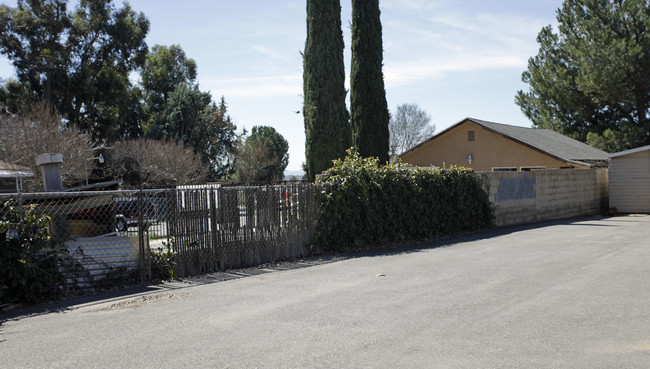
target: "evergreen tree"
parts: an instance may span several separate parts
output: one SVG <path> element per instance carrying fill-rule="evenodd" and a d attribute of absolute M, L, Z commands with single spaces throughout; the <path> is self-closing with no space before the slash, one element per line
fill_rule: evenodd
<path fill-rule="evenodd" d="M 165 102 L 175 87 L 184 83 L 193 86 L 197 76 L 197 66 L 195 60 L 187 57 L 180 45 L 162 46 L 164 45 L 154 45 L 148 55 L 140 73 L 141 77 L 141 84 L 145 97 L 145 104 L 149 114 L 148 120 L 151 122 L 156 119 L 158 114 L 164 109 Z"/>
<path fill-rule="evenodd" d="M 161 115 L 152 126 L 148 133 L 149 138 L 164 140 L 175 140 L 193 148 L 196 153 L 202 156 L 203 160 L 209 167 L 209 180 L 217 180 L 231 173 L 232 158 L 236 141 L 235 132 L 236 128 L 227 112 L 225 100 L 222 96 L 219 105 L 215 104 L 210 93 L 200 91 L 198 86 L 189 86 L 183 83 L 170 92 Z"/>
<path fill-rule="evenodd" d="M 352 54 L 350 87 L 351 105 L 352 140 L 360 155 L 366 157 L 377 157 L 383 164 L 389 160 L 389 116 L 386 98 L 382 68 L 383 60 L 382 37 L 382 29 L 380 19 L 379 0 L 352 0 Z"/>
<path fill-rule="evenodd" d="M 254 126 L 249 136 L 241 143 L 234 161 L 235 174 L 232 178 L 238 182 L 264 182 L 284 180 L 284 170 L 288 164 L 289 156 L 288 151 L 289 145 L 285 138 L 272 127 L 268 126 Z"/>
<path fill-rule="evenodd" d="M 141 79 L 140 84 L 143 96 L 143 103 L 142 105 L 143 115 L 141 127 L 145 136 L 149 135 L 149 131 L 156 123 L 160 118 L 165 108 L 165 104 L 171 93 L 178 86 L 184 84 L 188 86 L 195 86 L 195 82 L 197 75 L 197 67 L 196 62 L 192 59 L 187 57 L 180 45 L 173 45 L 169 46 L 155 45 L 148 54 L 145 62 L 140 72 Z"/>
<path fill-rule="evenodd" d="M 306 171 L 308 180 L 314 180 L 315 176 L 332 166 L 332 161 L 345 156 L 345 150 L 351 146 L 351 132 L 348 113 L 345 104 L 345 72 L 343 58 L 344 47 L 340 15 L 341 9 L 339 0 L 324 1 L 314 0 L 307 0 L 307 37 L 304 55 L 304 105 L 303 109 L 306 139 Z"/>
<path fill-rule="evenodd" d="M 126 3 L 117 9 L 112 0 L 77 1 L 75 11 L 68 10 L 67 0 L 31 0 L 18 2 L 16 7 L 0 5 L 0 52 L 12 62 L 16 72 L 16 81 L 5 89 L 4 104 L 9 106 L 27 104 L 32 100 L 44 100 L 66 117 L 67 121 L 81 130 L 91 132 L 95 139 L 116 139 L 122 136 L 138 136 L 141 111 L 139 102 L 142 94 L 129 80 L 130 73 L 140 68 L 144 63 L 147 51 L 146 36 L 149 29 L 149 22 L 143 14 L 136 12 Z"/>
<path fill-rule="evenodd" d="M 619 151 L 650 144 L 650 30 L 650 6 L 647 0 L 566 0 L 556 14 L 559 25 L 557 33 L 549 26 L 543 28 L 536 39 L 540 46 L 538 55 L 529 60 L 528 68 L 521 78 L 531 86 L 527 92 L 519 91 L 515 101 L 536 127 L 551 129 L 607 151 Z"/>

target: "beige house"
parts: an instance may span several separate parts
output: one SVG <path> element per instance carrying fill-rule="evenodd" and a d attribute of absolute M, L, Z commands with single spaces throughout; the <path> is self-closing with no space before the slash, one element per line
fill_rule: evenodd
<path fill-rule="evenodd" d="M 399 156 L 403 162 L 414 166 L 435 167 L 454 165 L 467 167 L 479 171 L 524 171 L 549 169 L 606 167 L 608 158 L 607 153 L 553 131 L 545 129 L 527 128 L 484 121 L 472 118 L 467 118 L 405 152 Z"/>
<path fill-rule="evenodd" d="M 610 155 L 609 186 L 610 195 L 609 202 L 611 208 L 616 208 L 618 212 L 625 213 L 650 213 L 650 145 L 612 154 Z"/>

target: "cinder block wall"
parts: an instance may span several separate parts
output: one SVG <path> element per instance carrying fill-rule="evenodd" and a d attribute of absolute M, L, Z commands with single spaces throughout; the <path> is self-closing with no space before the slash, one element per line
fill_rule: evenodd
<path fill-rule="evenodd" d="M 594 215 L 608 208 L 608 168 L 600 169 L 583 169 L 545 170 L 529 172 L 484 172 L 480 174 L 487 176 L 490 186 L 490 199 L 496 206 L 496 226 L 502 226 L 529 223 L 545 220 L 561 219 L 570 217 Z"/>

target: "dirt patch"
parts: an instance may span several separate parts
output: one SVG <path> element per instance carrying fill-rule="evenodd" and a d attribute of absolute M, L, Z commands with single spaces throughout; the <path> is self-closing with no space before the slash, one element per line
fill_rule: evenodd
<path fill-rule="evenodd" d="M 140 296 L 132 299 L 116 302 L 112 304 L 89 310 L 88 312 L 98 312 L 115 310 L 122 309 L 137 309 L 152 303 L 168 300 L 184 298 L 194 295 L 191 293 L 163 293 L 161 294 L 157 294 Z"/>

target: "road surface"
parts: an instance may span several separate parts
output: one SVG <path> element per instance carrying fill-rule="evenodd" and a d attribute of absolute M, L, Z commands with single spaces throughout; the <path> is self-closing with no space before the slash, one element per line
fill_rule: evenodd
<path fill-rule="evenodd" d="M 628 216 L 624 217 L 580 219 L 505 229 L 392 251 L 361 254 L 340 261 L 303 268 L 265 273 L 264 269 L 251 277 L 232 279 L 215 277 L 167 284 L 145 291 L 128 291 L 119 297 L 76 300 L 9 313 L 0 327 L 0 368 L 139 368 L 182 367 L 245 368 L 650 368 L 650 216 Z"/>

